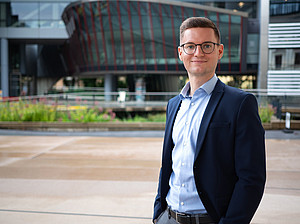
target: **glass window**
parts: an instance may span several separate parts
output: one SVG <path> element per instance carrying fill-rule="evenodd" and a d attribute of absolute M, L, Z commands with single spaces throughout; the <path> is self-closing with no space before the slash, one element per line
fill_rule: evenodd
<path fill-rule="evenodd" d="M 241 26 L 240 28 L 241 17 L 239 16 L 233 16 L 232 14 L 231 19 L 231 34 L 230 32 L 231 38 L 231 63 L 239 63 L 240 61 L 240 38 Z"/>
<path fill-rule="evenodd" d="M 58 3 L 52 2 L 15 2 L 9 3 L 11 7 L 11 19 L 12 21 L 10 25 L 16 27 L 56 27 L 56 28 L 60 27 L 64 27 L 61 17 L 63 11 L 70 1 L 66 1 Z"/>
<path fill-rule="evenodd" d="M 276 55 L 275 58 L 275 68 L 277 69 L 281 69 L 282 63 L 282 55 Z"/>
<path fill-rule="evenodd" d="M 14 17 L 16 21 L 12 25 L 12 26 L 21 27 L 38 27 L 39 11 L 39 4 L 36 2 L 14 2 L 12 3 L 11 4 L 12 12 L 12 16 Z"/>
<path fill-rule="evenodd" d="M 293 64 L 297 65 L 300 65 L 300 52 L 296 52 L 298 53 L 295 53 L 295 63 Z"/>
<path fill-rule="evenodd" d="M 256 64 L 258 63 L 259 45 L 259 35 L 257 34 L 248 34 L 247 39 L 247 63 L 250 64 Z"/>
<path fill-rule="evenodd" d="M 4 27 L 6 26 L 7 14 L 7 4 L 9 3 L 1 3 L 0 1 L 0 27 Z"/>
<path fill-rule="evenodd" d="M 31 2 L 25 2 L 27 3 L 19 2 L 14 2 L 12 3 L 11 4 L 12 10 L 12 14 L 15 15 L 17 15 L 19 20 L 37 20 L 39 15 L 38 13 L 39 5 L 36 1 L 35 3 Z"/>
<path fill-rule="evenodd" d="M 64 3 L 40 3 L 39 17 L 40 27 L 49 27 L 53 28 L 53 27 L 57 28 L 58 27 L 62 27 L 61 15 L 64 9 L 67 5 L 68 3 L 66 2 Z"/>
<path fill-rule="evenodd" d="M 295 68 L 299 68 L 300 66 L 300 52 L 296 52 L 295 55 L 295 61 L 294 62 Z"/>
<path fill-rule="evenodd" d="M 40 3 L 40 19 L 45 20 L 61 19 L 59 17 L 58 4 L 56 3 Z"/>
<path fill-rule="evenodd" d="M 141 29 L 143 25 L 143 24 L 139 22 L 142 22 L 141 17 L 139 17 L 139 13 L 142 11 L 139 9 L 141 3 L 137 2 L 130 2 L 132 1 L 129 2 L 130 6 L 131 19 L 133 30 L 131 34 L 132 36 L 133 34 L 133 42 L 130 44 L 134 45 L 135 63 L 138 65 L 143 65 L 144 63 L 144 42 L 142 42 L 142 38 L 144 38 L 145 37 L 141 35 Z"/>
<path fill-rule="evenodd" d="M 287 2 L 289 1 L 279 2 L 271 1 L 270 6 L 270 16 L 284 15 L 287 14 L 299 13 L 300 9 L 300 2 Z"/>
<path fill-rule="evenodd" d="M 196 9 L 195 12 L 195 16 L 200 17 L 205 17 L 205 11 L 204 10 Z M 211 17 L 211 19 L 212 19 L 212 18 Z"/>
<path fill-rule="evenodd" d="M 151 41 L 152 39 L 152 34 L 153 36 L 153 41 L 151 44 L 151 48 L 153 48 L 153 43 L 154 45 L 153 53 L 152 57 L 154 61 L 152 61 L 156 64 L 163 64 L 165 63 L 164 56 L 164 45 L 163 41 L 162 32 L 160 21 L 159 9 L 157 4 L 149 4 L 149 5 L 151 12 L 151 16 L 149 16 L 149 22 L 151 18 L 152 20 L 152 24 L 153 30 L 150 30 L 151 32 Z M 151 25 L 150 28 L 151 29 Z"/>
<path fill-rule="evenodd" d="M 179 31 L 179 28 L 182 22 L 182 19 L 180 15 L 180 10 L 181 10 L 179 6 L 175 6 L 177 7 L 173 7 L 173 14 L 174 26 L 176 41 L 178 47 L 180 43 Z"/>
<path fill-rule="evenodd" d="M 222 60 L 221 58 L 221 63 L 229 63 L 229 57 L 230 53 L 229 44 L 229 24 L 229 16 L 224 14 L 219 14 L 219 27 L 221 35 L 221 43 L 224 44 L 224 52 Z"/>
<path fill-rule="evenodd" d="M 144 43 L 140 43 L 144 45 L 145 52 L 146 64 L 153 65 L 154 63 L 153 57 L 154 53 L 151 38 L 151 34 L 150 17 L 148 4 L 143 2 L 140 2 L 139 5 L 140 5 L 140 9 L 142 22 L 142 31 L 143 35 Z"/>
<path fill-rule="evenodd" d="M 97 42 L 100 64 L 106 65 L 107 59 L 106 47 L 105 40 L 103 24 L 103 16 L 102 14 L 104 13 L 103 8 L 105 7 L 104 3 L 98 1 L 93 3 L 93 7 L 92 7 L 94 11 L 93 12 L 94 17 L 93 19 L 95 27 L 96 33 Z"/>

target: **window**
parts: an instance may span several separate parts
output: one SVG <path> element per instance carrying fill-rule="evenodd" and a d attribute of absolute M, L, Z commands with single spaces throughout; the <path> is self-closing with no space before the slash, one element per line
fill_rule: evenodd
<path fill-rule="evenodd" d="M 300 52 L 296 52 L 295 55 L 295 61 L 294 62 L 295 68 L 299 68 L 300 66 Z"/>
<path fill-rule="evenodd" d="M 282 55 L 276 55 L 275 58 L 275 68 L 277 69 L 281 69 L 282 63 Z"/>

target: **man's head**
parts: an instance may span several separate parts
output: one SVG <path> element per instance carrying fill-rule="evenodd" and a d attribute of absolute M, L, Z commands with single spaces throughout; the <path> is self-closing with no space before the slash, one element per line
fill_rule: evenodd
<path fill-rule="evenodd" d="M 182 45 L 181 41 L 183 37 L 184 33 L 187 29 L 194 28 L 209 28 L 213 29 L 215 36 L 217 40 L 217 44 L 221 42 L 221 36 L 219 30 L 213 22 L 207 18 L 203 17 L 191 17 L 185 20 L 184 20 L 180 27 L 180 42 Z"/>
<path fill-rule="evenodd" d="M 182 24 L 180 28 L 180 45 L 178 48 L 178 52 L 180 60 L 182 61 L 188 73 L 189 78 L 193 77 L 197 79 L 201 79 L 203 81 L 208 81 L 215 73 L 216 68 L 219 60 L 223 57 L 224 47 L 220 42 L 220 34 L 218 29 L 212 21 L 206 18 L 200 17 L 193 17 L 185 20 Z"/>

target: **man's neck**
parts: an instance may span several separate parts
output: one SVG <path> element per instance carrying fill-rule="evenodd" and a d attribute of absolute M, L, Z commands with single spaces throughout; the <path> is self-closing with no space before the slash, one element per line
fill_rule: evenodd
<path fill-rule="evenodd" d="M 198 88 L 199 88 L 208 81 L 214 76 L 214 74 L 210 76 L 201 76 L 203 77 L 195 76 L 189 76 L 190 86 L 190 96 L 194 96 L 193 95 Z"/>

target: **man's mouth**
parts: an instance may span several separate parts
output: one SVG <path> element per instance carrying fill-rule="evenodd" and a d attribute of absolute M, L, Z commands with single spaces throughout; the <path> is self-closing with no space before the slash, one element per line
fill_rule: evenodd
<path fill-rule="evenodd" d="M 190 62 L 197 63 L 204 63 L 208 61 L 204 60 L 193 60 Z"/>

